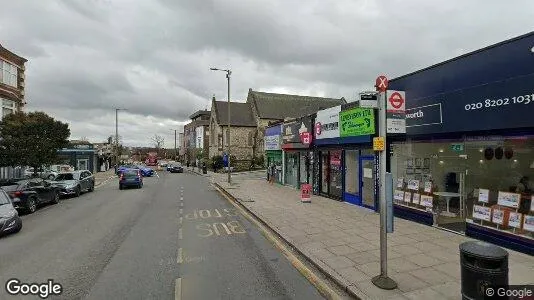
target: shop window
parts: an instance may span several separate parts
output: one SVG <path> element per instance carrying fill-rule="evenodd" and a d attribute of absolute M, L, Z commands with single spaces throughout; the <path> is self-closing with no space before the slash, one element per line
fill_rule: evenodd
<path fill-rule="evenodd" d="M 345 153 L 345 192 L 355 195 L 359 193 L 359 180 L 358 176 L 359 166 L 359 161 L 358 150 L 346 150 Z"/>
<path fill-rule="evenodd" d="M 468 139 L 459 141 L 407 143 L 393 145 L 393 154 L 391 167 L 395 185 L 394 200 L 397 205 L 409 206 L 415 209 L 432 211 L 436 216 L 436 225 L 460 232 L 467 221 L 529 238 L 533 238 L 534 226 L 534 205 L 532 200 L 534 189 L 534 138 L 495 138 L 487 137 L 483 139 Z"/>

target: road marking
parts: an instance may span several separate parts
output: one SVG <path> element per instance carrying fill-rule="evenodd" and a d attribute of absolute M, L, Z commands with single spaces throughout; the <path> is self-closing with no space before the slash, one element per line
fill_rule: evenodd
<path fill-rule="evenodd" d="M 181 300 L 182 296 L 182 280 L 181 278 L 177 278 L 175 282 L 175 300 Z"/>
<path fill-rule="evenodd" d="M 155 171 L 154 172 L 158 179 L 159 178 L 160 178 L 159 174 Z"/>
<path fill-rule="evenodd" d="M 182 214 L 183 214 L 183 210 L 184 209 L 180 208 L 179 213 Z"/>
<path fill-rule="evenodd" d="M 183 252 L 182 248 L 179 248 L 178 251 L 177 259 L 177 263 L 179 264 L 183 263 L 183 255 L 182 251 Z"/>
<path fill-rule="evenodd" d="M 271 231 L 268 227 L 264 225 L 250 213 L 238 204 L 220 188 L 216 185 L 214 186 L 223 197 L 227 199 L 241 214 L 259 229 L 267 239 L 279 249 L 290 262 L 311 284 L 315 286 L 322 295 L 329 299 L 341 299 L 342 297 L 322 279 L 305 265 L 304 263 L 300 261 L 296 255 L 292 253 L 284 243 L 276 236 Z"/>
<path fill-rule="evenodd" d="M 180 199 L 180 201 L 183 201 L 183 196 L 181 196 Z"/>
<path fill-rule="evenodd" d="M 183 222 L 183 218 L 181 215 L 179 218 L 179 224 L 181 225 Z"/>
<path fill-rule="evenodd" d="M 180 207 L 183 207 L 183 202 L 181 202 L 180 205 Z"/>
<path fill-rule="evenodd" d="M 178 239 L 181 240 L 183 238 L 182 229 L 181 227 L 178 231 Z"/>

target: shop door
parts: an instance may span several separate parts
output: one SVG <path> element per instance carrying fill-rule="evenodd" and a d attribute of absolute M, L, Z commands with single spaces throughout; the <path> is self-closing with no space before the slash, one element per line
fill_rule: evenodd
<path fill-rule="evenodd" d="M 78 158 L 77 163 L 78 170 L 88 170 L 88 159 L 79 159 Z"/>
<path fill-rule="evenodd" d="M 360 192 L 361 205 L 365 207 L 370 208 L 374 210 L 376 209 L 375 190 L 375 171 L 374 173 L 375 165 L 375 156 L 360 156 L 359 163 L 360 168 L 359 172 Z"/>
<path fill-rule="evenodd" d="M 433 207 L 435 218 L 435 225 L 456 232 L 464 233 L 466 225 L 465 222 L 467 214 L 466 209 L 466 194 L 465 190 L 466 182 L 466 159 L 457 156 L 441 156 L 437 162 L 443 170 L 442 182 L 433 183 L 440 188 L 434 193 L 434 203 Z"/>

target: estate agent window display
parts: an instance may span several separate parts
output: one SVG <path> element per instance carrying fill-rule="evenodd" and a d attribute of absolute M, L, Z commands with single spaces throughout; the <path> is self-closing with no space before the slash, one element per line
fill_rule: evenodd
<path fill-rule="evenodd" d="M 433 212 L 438 215 L 438 225 L 462 232 L 461 223 L 470 222 L 527 238 L 533 238 L 534 226 L 534 185 L 532 181 L 534 177 L 534 138 L 510 138 L 504 137 L 494 140 L 486 139 L 482 141 L 467 139 L 463 141 L 405 143 L 393 145 L 392 170 L 396 184 L 393 201 L 398 205 L 408 206 L 414 209 Z"/>

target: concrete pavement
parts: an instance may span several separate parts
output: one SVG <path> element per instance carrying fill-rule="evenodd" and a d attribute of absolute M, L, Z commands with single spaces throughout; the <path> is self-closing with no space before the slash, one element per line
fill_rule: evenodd
<path fill-rule="evenodd" d="M 0 299 L 37 299 L 37 297 L 21 296 L 14 297 L 7 294 L 4 284 L 9 278 L 17 278 L 24 282 L 40 283 L 52 279 L 63 286 L 63 294 L 51 299 L 271 299 L 322 299 L 321 295 L 255 227 L 238 213 L 233 206 L 214 189 L 206 178 L 188 174 L 171 174 L 160 172 L 159 177 L 145 178 L 144 188 L 119 191 L 116 178 L 109 180 L 92 193 L 85 193 L 81 197 L 67 199 L 22 217 L 24 226 L 20 233 L 0 239 Z"/>
<path fill-rule="evenodd" d="M 395 219 L 395 232 L 388 235 L 388 274 L 398 282 L 398 289 L 389 291 L 379 289 L 371 283 L 371 278 L 380 273 L 379 260 L 379 215 L 373 211 L 360 207 L 318 196 L 312 196 L 311 203 L 300 203 L 300 192 L 290 187 L 269 184 L 264 180 L 235 176 L 233 185 L 229 186 L 224 175 L 211 173 L 210 177 L 211 181 L 221 187 L 300 252 L 355 296 L 364 299 L 460 299 L 460 283 L 459 244 L 470 239 L 466 237 L 398 218 Z M 507 249 L 509 253 L 510 284 L 534 284 L 534 257 Z"/>

